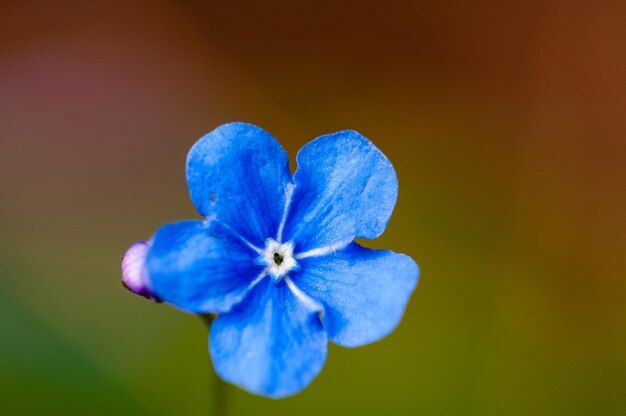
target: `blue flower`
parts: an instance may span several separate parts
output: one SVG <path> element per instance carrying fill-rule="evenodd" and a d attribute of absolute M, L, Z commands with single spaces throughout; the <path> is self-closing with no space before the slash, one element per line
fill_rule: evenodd
<path fill-rule="evenodd" d="M 186 173 L 191 199 L 203 220 L 181 221 L 161 227 L 149 242 L 136 243 L 127 253 L 124 280 L 132 291 L 168 302 L 185 311 L 197 314 L 219 314 L 210 329 L 210 352 L 215 369 L 221 378 L 254 393 L 276 398 L 295 394 L 307 386 L 321 370 L 326 358 L 328 341 L 347 347 L 356 347 L 382 339 L 399 324 L 409 298 L 417 283 L 419 271 L 415 262 L 408 256 L 388 251 L 366 249 L 353 241 L 357 237 L 371 239 L 378 237 L 385 229 L 397 199 L 397 178 L 391 163 L 370 141 L 355 131 L 343 131 L 319 137 L 302 148 L 297 156 L 298 168 L 292 177 L 285 151 L 270 134 L 258 127 L 243 122 L 223 125 L 200 139 L 189 152 Z"/>

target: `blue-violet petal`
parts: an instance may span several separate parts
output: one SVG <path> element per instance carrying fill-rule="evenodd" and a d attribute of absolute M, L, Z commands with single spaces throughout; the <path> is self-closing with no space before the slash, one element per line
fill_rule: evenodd
<path fill-rule="evenodd" d="M 201 138 L 191 149 L 187 158 L 187 181 L 192 201 L 200 214 L 210 218 L 214 217 L 257 247 L 263 247 L 265 239 L 276 236 L 284 211 L 286 202 L 293 186 L 287 154 L 278 142 L 266 131 L 253 125 L 244 123 L 230 123 L 221 126 Z"/>
<path fill-rule="evenodd" d="M 159 298 L 186 311 L 194 313 L 219 313 L 228 311 L 246 295 L 252 282 L 262 271 L 262 267 L 255 264 L 254 259 L 259 254 L 235 237 L 217 222 L 190 220 L 166 225 L 160 228 L 153 237 L 153 242 L 147 257 L 147 268 L 153 289 Z"/>
<path fill-rule="evenodd" d="M 210 336 L 210 350 L 215 369 L 222 378 L 253 393 L 278 398 L 294 394 L 306 387 L 321 370 L 326 358 L 327 350 L 327 337 L 319 319 L 319 310 L 311 307 L 311 303 L 304 301 L 293 293 L 284 280 L 277 284 L 273 283 L 271 279 L 265 278 L 251 291 L 246 300 L 234 308 L 231 312 L 219 315 L 212 325 Z"/>
<path fill-rule="evenodd" d="M 296 185 L 288 218 L 285 227 L 286 240 L 295 240 L 298 252 L 325 247 L 339 248 L 348 244 L 356 237 L 372 239 L 377 237 L 384 231 L 396 202 L 398 186 L 396 174 L 390 162 L 369 140 L 355 131 L 346 130 L 320 137 L 304 146 L 297 155 L 298 167 L 293 179 Z"/>
<path fill-rule="evenodd" d="M 367 249 L 353 243 L 341 250 L 319 257 L 311 257 L 300 260 L 301 270 L 291 276 L 294 283 L 305 293 L 324 305 L 322 321 L 331 341 L 342 346 L 354 347 L 373 342 L 388 335 L 399 324 L 410 296 L 418 282 L 419 270 L 417 265 L 409 256 L 388 251 Z"/>

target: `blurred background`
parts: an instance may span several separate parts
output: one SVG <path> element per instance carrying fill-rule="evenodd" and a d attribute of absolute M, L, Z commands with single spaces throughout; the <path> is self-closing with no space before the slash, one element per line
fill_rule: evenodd
<path fill-rule="evenodd" d="M 407 253 L 419 262 L 423 274 L 399 329 L 381 342 L 353 350 L 331 346 L 325 369 L 306 391 L 278 402 L 229 388 L 229 415 L 406 415 L 626 415 L 626 5 L 623 1 L 461 2 L 389 2 L 371 1 L 297 2 L 291 1 L 101 1 L 2 1 L 0 20 L 0 401 L 3 414 L 75 414 L 192 415 L 209 413 L 208 391 L 213 383 L 205 328 L 198 318 L 132 295 L 120 286 L 120 257 L 132 242 L 149 237 L 160 224 L 197 216 L 187 194 L 184 172 L 186 152 L 201 135 L 228 121 L 251 121 L 273 133 L 293 158 L 300 147 L 319 135 L 348 128 L 360 131 L 377 145 L 395 165 L 401 183 L 398 204 L 385 235 L 365 244 Z"/>

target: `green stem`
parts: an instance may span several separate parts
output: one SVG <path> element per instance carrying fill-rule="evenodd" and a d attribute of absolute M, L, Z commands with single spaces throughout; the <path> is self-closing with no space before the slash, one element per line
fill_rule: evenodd
<path fill-rule="evenodd" d="M 225 416 L 227 408 L 226 404 L 227 402 L 227 384 L 214 372 L 210 372 L 213 376 L 213 382 L 211 386 L 209 407 L 210 411 L 210 415 L 217 416 Z M 208 314 L 203 314 L 199 316 L 210 332 L 211 323 L 216 319 L 216 315 Z"/>

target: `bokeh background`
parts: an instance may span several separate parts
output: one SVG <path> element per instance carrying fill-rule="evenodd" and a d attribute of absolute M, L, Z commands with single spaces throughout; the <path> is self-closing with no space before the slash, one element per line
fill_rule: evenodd
<path fill-rule="evenodd" d="M 3 414 L 74 414 L 193 415 L 210 412 L 208 391 L 213 384 L 205 327 L 196 317 L 135 297 L 120 286 L 120 257 L 131 242 L 148 237 L 160 224 L 197 216 L 188 197 L 184 176 L 185 155 L 196 139 L 226 121 L 247 121 L 266 128 L 281 141 L 292 158 L 301 146 L 319 135 L 347 128 L 356 129 L 374 141 L 396 166 L 400 184 L 399 202 L 385 235 L 365 244 L 408 253 L 421 265 L 422 277 L 398 330 L 380 342 L 356 350 L 331 347 L 325 369 L 306 391 L 278 402 L 229 388 L 229 415 L 418 415 L 626 415 L 626 4 L 622 1 L 503 1 L 389 2 L 371 1 L 297 2 L 299 1 L 2 1 L 0 16 L 0 408 Z"/>

